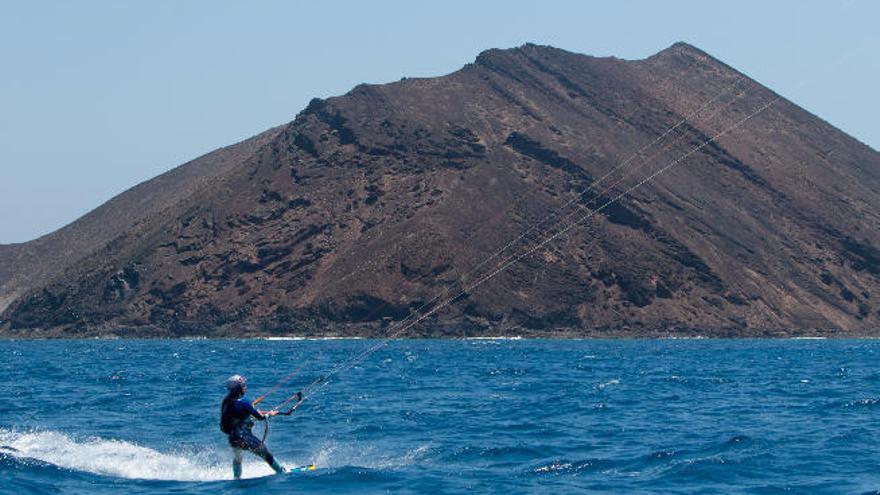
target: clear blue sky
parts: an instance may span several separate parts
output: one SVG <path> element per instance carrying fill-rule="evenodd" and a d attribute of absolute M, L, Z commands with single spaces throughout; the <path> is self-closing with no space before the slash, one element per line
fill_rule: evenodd
<path fill-rule="evenodd" d="M 291 120 L 312 98 L 341 94 L 360 82 L 382 83 L 408 76 L 442 76 L 473 60 L 482 49 L 514 47 L 530 41 L 593 55 L 643 58 L 679 40 L 690 42 L 755 78 L 875 148 L 880 150 L 877 89 L 880 72 L 879 2 L 864 0 L 833 2 L 804 1 L 670 2 L 487 2 L 465 1 L 419 2 L 312 2 L 176 1 L 170 2 L 0 1 L 0 243 L 27 241 L 63 226 L 127 188 L 204 153 Z"/>

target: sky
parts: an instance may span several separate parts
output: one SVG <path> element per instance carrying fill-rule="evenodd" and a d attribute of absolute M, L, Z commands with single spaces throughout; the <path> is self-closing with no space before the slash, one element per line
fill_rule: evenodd
<path fill-rule="evenodd" d="M 386 83 L 406 77 L 438 76 L 457 70 L 486 49 L 515 47 L 531 41 L 581 53 L 635 59 L 646 57 L 680 40 L 690 43 L 744 72 L 875 149 L 880 149 L 880 129 L 874 117 L 880 107 L 876 92 L 880 75 L 879 2 L 871 0 L 817 1 L 741 1 L 712 4 L 705 1 L 636 2 L 490 1 L 250 2 L 217 0 L 160 2 L 0 0 L 0 244 L 28 241 L 62 227 L 130 187 L 210 151 L 292 120 L 311 98 L 343 94 L 359 83 Z"/>

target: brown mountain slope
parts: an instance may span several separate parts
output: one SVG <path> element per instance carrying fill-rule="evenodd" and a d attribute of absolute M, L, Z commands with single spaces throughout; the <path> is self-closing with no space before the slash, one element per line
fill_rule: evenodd
<path fill-rule="evenodd" d="M 204 187 L 209 187 L 212 180 L 220 177 L 280 132 L 281 128 L 275 128 L 235 145 L 219 149 L 136 186 L 121 194 L 72 223 L 52 233 L 30 242 L 10 245 L 0 245 L 0 313 L 25 290 L 41 286 L 51 278 L 107 244 L 111 240 L 123 234 L 138 222 L 150 216 L 161 215 L 163 211 Z"/>
<path fill-rule="evenodd" d="M 236 146 L 223 166 L 190 168 L 182 187 L 173 177 L 137 196 L 140 186 L 111 200 L 114 222 L 75 223 L 56 233 L 56 245 L 42 239 L 16 247 L 43 276 L 28 283 L 0 250 L 0 274 L 14 273 L 1 287 L 5 335 L 87 335 L 121 327 L 120 333 L 156 334 L 345 333 L 383 334 L 390 324 L 435 298 L 450 296 L 553 232 L 559 218 L 576 219 L 775 99 L 775 94 L 690 45 L 678 44 L 640 62 L 590 57 L 536 45 L 481 53 L 475 63 L 444 77 L 358 87 L 342 97 L 314 101 L 288 125 Z M 714 335 L 754 335 L 828 332 L 840 334 L 874 334 L 878 317 L 873 304 L 880 272 L 877 226 L 880 154 L 782 99 L 747 122 L 482 285 L 407 333 L 425 335 L 498 333 L 659 334 L 691 331 Z M 526 235 L 496 259 L 479 264 L 525 231 Z M 155 205 L 150 195 L 176 187 Z"/>

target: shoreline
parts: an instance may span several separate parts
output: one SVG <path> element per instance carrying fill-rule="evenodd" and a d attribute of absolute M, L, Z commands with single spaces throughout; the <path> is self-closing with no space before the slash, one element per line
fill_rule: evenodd
<path fill-rule="evenodd" d="M 756 328 L 734 327 L 699 328 L 683 325 L 652 327 L 620 323 L 608 326 L 580 328 L 564 326 L 540 328 L 526 328 L 516 325 L 477 325 L 459 321 L 429 323 L 410 330 L 391 340 L 470 340 L 474 341 L 527 340 L 719 340 L 742 339 L 803 340 L 880 339 L 880 328 L 841 329 L 837 328 Z M 116 340 L 121 339 L 166 340 L 256 340 L 279 341 L 317 340 L 386 340 L 388 335 L 395 333 L 395 322 L 371 322 L 351 323 L 311 321 L 284 325 L 272 325 L 260 322 L 246 322 L 212 325 L 189 321 L 170 326 L 145 325 L 141 326 L 120 325 L 64 326 L 13 329 L 8 326 L 0 326 L 0 340 Z"/>
<path fill-rule="evenodd" d="M 276 337 L 256 336 L 185 336 L 177 337 L 157 336 L 156 337 L 105 335 L 104 336 L 72 337 L 44 337 L 0 336 L 0 342 L 75 341 L 157 341 L 161 340 L 174 341 L 256 341 L 279 342 L 324 341 L 451 341 L 471 342 L 504 341 L 516 342 L 523 341 L 737 341 L 741 340 L 756 341 L 802 341 L 813 342 L 818 341 L 869 340 L 880 340 L 880 335 L 801 336 L 771 336 L 767 337 L 751 336 L 635 336 L 629 335 L 553 336 L 486 336 L 464 337 L 435 337 L 427 336 L 399 337 L 391 339 L 380 336 L 365 337 L 361 336 L 280 336 Z"/>

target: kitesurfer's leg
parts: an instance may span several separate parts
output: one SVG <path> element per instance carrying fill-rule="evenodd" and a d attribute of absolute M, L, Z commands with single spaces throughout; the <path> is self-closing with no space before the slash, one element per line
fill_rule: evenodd
<path fill-rule="evenodd" d="M 233 464 L 233 471 L 234 479 L 237 480 L 241 478 L 242 470 L 242 450 L 238 448 L 233 448 L 234 453 Z"/>
<path fill-rule="evenodd" d="M 261 450 L 262 452 L 258 453 L 272 468 L 276 473 L 283 473 L 285 470 L 269 451 L 264 446 Z"/>
<path fill-rule="evenodd" d="M 271 466 L 276 473 L 280 473 L 284 472 L 284 468 L 277 461 L 262 441 L 251 434 L 246 434 L 240 435 L 239 442 L 248 450 L 265 460 L 265 462 Z"/>
<path fill-rule="evenodd" d="M 260 444 L 258 448 L 252 450 L 255 454 L 259 456 L 267 462 L 273 469 L 276 473 L 280 473 L 284 472 L 284 468 L 280 465 L 271 453 L 264 444 Z"/>

